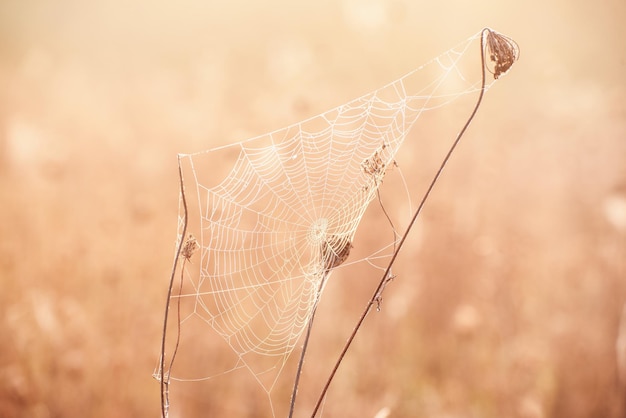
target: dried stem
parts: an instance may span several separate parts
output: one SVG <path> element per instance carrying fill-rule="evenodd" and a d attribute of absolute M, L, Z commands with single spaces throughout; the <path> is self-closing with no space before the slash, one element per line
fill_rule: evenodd
<path fill-rule="evenodd" d="M 454 141 L 424 195 L 418 207 L 397 246 L 385 271 L 381 278 L 377 287 L 347 341 L 324 386 L 313 411 L 312 418 L 316 416 L 329 387 L 345 355 L 371 308 L 379 300 L 387 282 L 393 265 L 409 233 L 413 227 L 424 205 L 452 154 L 474 117 L 482 101 L 485 90 L 485 38 L 487 38 L 487 47 L 490 53 L 490 59 L 495 62 L 494 78 L 497 78 L 508 70 L 519 55 L 519 50 L 513 41 L 485 27 L 481 34 L 481 56 L 482 78 L 480 93 L 474 108 L 468 119 Z"/>
<path fill-rule="evenodd" d="M 170 372 L 166 373 L 164 368 L 165 362 L 165 351 L 167 328 L 170 302 L 177 268 L 179 259 L 185 243 L 183 239 L 186 235 L 188 223 L 188 212 L 180 157 L 179 155 L 178 162 L 180 191 L 183 205 L 183 227 L 181 237 L 173 264 L 170 279 L 165 307 L 161 345 L 159 370 L 160 378 L 161 404 L 161 410 L 162 418 L 168 418 L 169 396 Z M 174 359 L 172 358 L 170 365 L 170 369 Z"/>
<path fill-rule="evenodd" d="M 325 272 L 319 287 L 318 289 L 317 298 L 310 317 L 300 357 L 297 369 L 291 397 L 289 414 L 288 417 L 292 418 L 295 409 L 295 405 L 299 382 L 310 337 L 317 306 L 320 299 L 322 290 L 325 282 L 329 276 L 329 272 Z"/>

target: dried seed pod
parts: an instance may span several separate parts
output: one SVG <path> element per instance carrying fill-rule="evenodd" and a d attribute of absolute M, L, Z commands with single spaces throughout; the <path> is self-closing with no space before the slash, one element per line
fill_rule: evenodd
<path fill-rule="evenodd" d="M 322 242 L 321 251 L 321 256 L 324 267 L 324 273 L 327 274 L 332 269 L 342 264 L 348 257 L 353 246 L 351 242 L 345 237 L 337 235 L 330 235 L 326 241 Z"/>
<path fill-rule="evenodd" d="M 494 74 L 494 78 L 497 79 L 508 71 L 515 61 L 519 60 L 519 48 L 515 41 L 490 29 L 486 29 L 487 34 L 486 36 L 487 44 L 486 44 L 490 60 L 495 63 L 493 71 L 489 70 Z"/>

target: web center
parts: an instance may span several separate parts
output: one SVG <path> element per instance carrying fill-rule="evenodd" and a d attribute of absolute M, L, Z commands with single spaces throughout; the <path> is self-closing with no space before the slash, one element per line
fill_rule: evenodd
<path fill-rule="evenodd" d="M 329 222 L 327 218 L 319 218 L 313 222 L 309 230 L 308 237 L 310 244 L 314 246 L 319 245 L 326 240 L 328 225 Z"/>

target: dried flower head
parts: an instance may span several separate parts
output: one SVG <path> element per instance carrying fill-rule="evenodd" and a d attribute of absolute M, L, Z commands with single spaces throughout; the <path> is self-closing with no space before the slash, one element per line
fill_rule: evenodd
<path fill-rule="evenodd" d="M 385 165 L 383 160 L 381 154 L 382 149 L 378 149 L 371 157 L 364 160 L 361 164 L 363 170 L 365 174 L 376 177 L 384 175 Z"/>
<path fill-rule="evenodd" d="M 486 29 L 487 50 L 491 61 L 495 63 L 493 71 L 489 70 L 494 74 L 494 78 L 497 79 L 508 71 L 515 61 L 519 60 L 519 48 L 515 41 L 490 29 Z"/>
<path fill-rule="evenodd" d="M 383 154 L 388 145 L 384 144 L 376 150 L 370 157 L 363 160 L 361 166 L 362 171 L 372 179 L 372 184 L 368 184 L 363 187 L 363 191 L 368 191 L 371 185 L 378 187 L 382 181 L 386 173 L 387 165 L 385 161 L 386 156 Z"/>
<path fill-rule="evenodd" d="M 181 255 L 187 260 L 189 260 L 193 255 L 200 247 L 200 246 L 195 238 L 192 234 L 190 234 L 185 242 L 181 251 Z"/>

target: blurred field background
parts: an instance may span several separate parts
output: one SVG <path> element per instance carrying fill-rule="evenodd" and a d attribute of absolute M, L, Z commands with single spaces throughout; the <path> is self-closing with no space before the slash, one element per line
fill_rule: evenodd
<path fill-rule="evenodd" d="M 394 282 L 387 287 L 381 312 L 372 312 L 332 386 L 323 414 L 330 417 L 372 417 L 381 410 L 393 417 L 626 417 L 624 380 L 620 380 L 616 347 L 620 317 L 626 294 L 626 5 L 623 1 L 429 2 L 396 0 L 164 2 L 6 0 L 0 3 L 0 292 L 0 417 L 131 417 L 159 415 L 159 384 L 151 377 L 158 355 L 163 306 L 175 241 L 178 203 L 176 153 L 202 150 L 265 133 L 319 113 L 388 83 L 487 26 L 514 38 L 521 47 L 521 59 L 491 91 L 427 205 L 413 241 L 401 255 Z M 324 378 L 379 277 L 335 275 L 323 297 L 298 406 L 301 416 L 307 416 Z M 252 387 L 240 392 L 203 391 L 186 384 L 173 399 L 179 417 L 219 416 L 220 408 L 245 417 L 263 416 L 250 400 L 259 398 Z M 376 219 L 367 216 L 359 232 L 363 244 L 377 238 Z M 419 165 L 400 165 L 405 177 L 426 176 Z M 406 153 L 419 156 L 420 146 L 407 140 Z M 440 141 L 433 125 L 431 141 Z"/>

